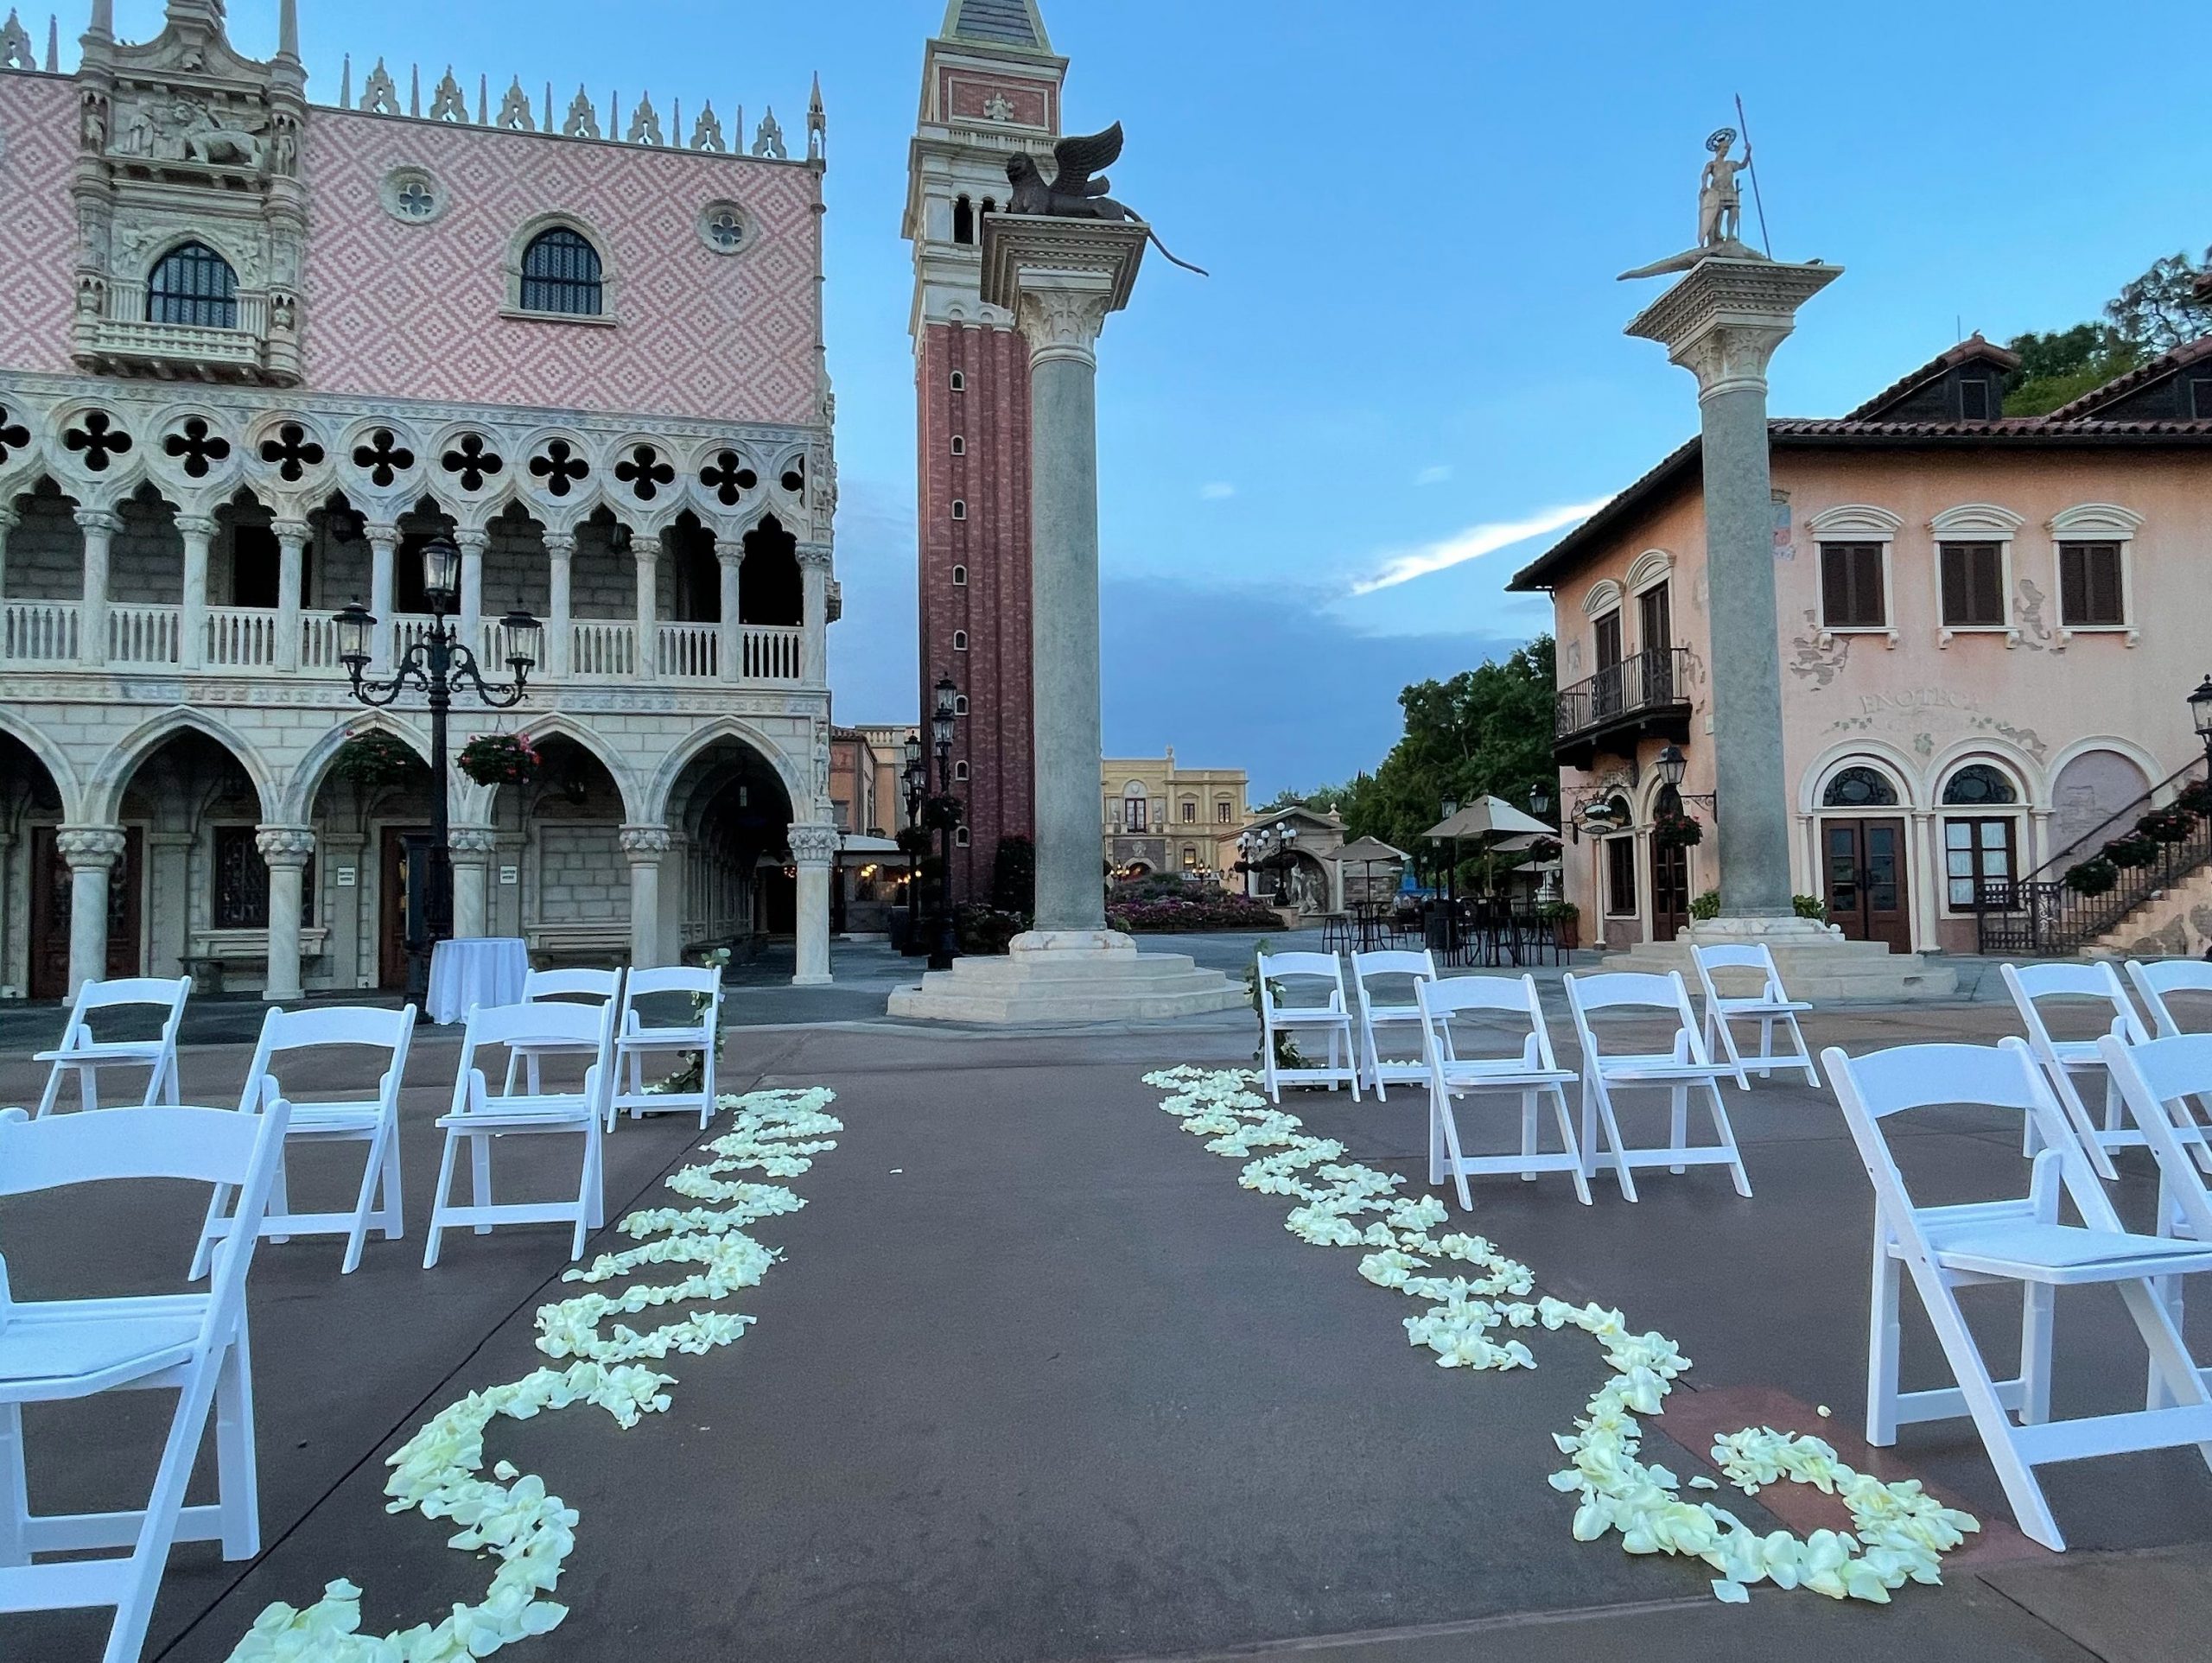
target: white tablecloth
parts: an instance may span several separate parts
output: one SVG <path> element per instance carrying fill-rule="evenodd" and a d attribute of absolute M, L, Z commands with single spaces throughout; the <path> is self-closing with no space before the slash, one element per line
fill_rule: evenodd
<path fill-rule="evenodd" d="M 471 1006 L 498 1006 L 521 1003 L 528 967 L 527 943 L 521 938 L 461 938 L 442 941 L 435 945 L 429 974 L 427 1018 L 433 1024 L 445 1025 L 464 1019 Z"/>

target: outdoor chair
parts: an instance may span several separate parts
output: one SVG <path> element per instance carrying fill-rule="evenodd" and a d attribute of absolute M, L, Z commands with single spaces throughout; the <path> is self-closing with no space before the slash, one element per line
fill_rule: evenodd
<path fill-rule="evenodd" d="M 1462 1209 L 1472 1210 L 1467 1178 L 1470 1174 L 1517 1173 L 1527 1181 L 1547 1171 L 1570 1173 L 1577 1196 L 1585 1206 L 1592 1203 L 1587 1177 L 1563 1086 L 1577 1076 L 1558 1066 L 1533 976 L 1525 974 L 1520 978 L 1475 975 L 1415 983 L 1430 1092 L 1429 1181 L 1433 1185 L 1452 1177 Z M 1484 1093 L 1512 1093 L 1519 1097 L 1521 1138 L 1517 1154 L 1473 1156 L 1464 1154 L 1453 1100 Z M 1480 1035 L 1454 1036 L 1452 1019 L 1478 1014 L 1511 1019 L 1526 1031 L 1512 1034 L 1503 1054 L 1483 1054 L 1474 1050 Z M 1543 1096 L 1551 1098 L 1561 1145 L 1560 1153 L 1540 1152 L 1539 1108 Z M 1611 1158 L 1624 1191 L 1632 1193 L 1632 1182 L 1616 1140 Z"/>
<path fill-rule="evenodd" d="M 1332 1091 L 1340 1082 L 1351 1085 L 1355 1101 L 1360 1101 L 1360 1080 L 1352 1014 L 1347 1010 L 1341 960 L 1333 953 L 1294 952 L 1255 956 L 1262 1031 L 1262 1077 L 1271 1101 L 1280 1105 L 1281 1084 L 1326 1084 Z M 1313 1036 L 1326 1042 L 1326 1063 L 1308 1059 L 1296 1066 L 1278 1066 L 1276 1054 L 1278 1036 L 1298 1039 Z M 1315 982 L 1326 983 L 1322 1004 L 1288 1004 L 1281 1001 L 1287 983 Z"/>
<path fill-rule="evenodd" d="M 241 1114 L 264 1113 L 280 1100 L 290 1106 L 284 1152 L 297 1144 L 366 1143 L 368 1148 L 355 1206 L 348 1212 L 295 1213 L 290 1210 L 285 1164 L 281 1155 L 260 1229 L 264 1238 L 282 1243 L 295 1235 L 342 1235 L 348 1238 L 340 1274 L 358 1268 L 368 1230 L 374 1226 L 388 1241 L 404 1235 L 398 1102 L 416 1011 L 411 1003 L 397 1011 L 372 1006 L 267 1012 L 238 1108 Z M 365 1100 L 307 1101 L 292 1099 L 283 1088 L 278 1059 L 335 1048 L 378 1053 L 375 1095 Z M 194 1280 L 207 1273 L 213 1244 L 228 1235 L 232 1224 L 225 1215 L 230 1190 L 216 1186 L 190 1273 Z"/>
<path fill-rule="evenodd" d="M 103 1663 L 137 1663 L 169 1549 L 175 1541 L 218 1541 L 225 1560 L 251 1560 L 261 1552 L 245 1286 L 262 1213 L 280 1161 L 289 1109 L 280 1100 L 260 1115 L 200 1108 L 142 1107 L 29 1121 L 20 1109 L 0 1112 L 0 1196 L 106 1180 L 187 1180 L 233 1190 L 237 1229 L 216 1251 L 206 1293 L 17 1302 L 0 1261 L 0 1612 L 114 1607 Z M 36 1515 L 29 1505 L 22 1406 L 89 1398 L 107 1391 L 172 1389 L 179 1393 L 146 1506 L 139 1510 Z M 184 1495 L 213 1408 L 218 1501 L 188 1507 Z M 35 1563 L 35 1556 L 128 1548 L 125 1556 Z"/>
<path fill-rule="evenodd" d="M 2102 1035 L 2076 1039 L 2056 1040 L 2049 1031 L 2040 1001 L 2063 999 L 2090 1001 L 2098 1021 L 2126 1043 L 2139 1043 L 2148 1037 L 2111 963 L 2046 963 L 2019 967 L 2008 962 L 2000 966 L 2000 974 L 2026 1031 L 2026 1044 L 2079 1136 L 2085 1153 L 2099 1176 L 2110 1181 L 2118 1176 L 2107 1152 L 2111 1148 L 2142 1145 L 2144 1134 L 2124 1125 L 2120 1097 L 2105 1070 L 2098 1043 Z M 2100 1129 L 2085 1105 L 2077 1081 L 2090 1076 L 2104 1076 L 2103 1126 Z M 2032 1156 L 2037 1146 L 2039 1121 L 2028 1120 L 2024 1152 Z"/>
<path fill-rule="evenodd" d="M 563 968 L 528 971 L 525 974 L 521 1002 L 532 1003 L 549 1000 L 603 1006 L 620 1000 L 623 973 L 620 969 Z M 518 1068 L 525 1071 L 527 1089 L 533 1095 L 542 1090 L 542 1061 L 550 1055 L 578 1054 L 574 1046 L 551 1041 L 518 1041 L 509 1049 L 508 1070 L 502 1091 L 513 1092 Z M 591 1048 L 586 1045 L 582 1054 L 588 1054 Z"/>
<path fill-rule="evenodd" d="M 1817 1088 L 1820 1082 L 1815 1063 L 1798 1023 L 1797 1013 L 1812 1009 L 1810 1003 L 1788 998 L 1769 947 L 1761 943 L 1749 945 L 1692 945 L 1691 953 L 1705 999 L 1703 1035 L 1709 1054 L 1732 1063 L 1738 1088 L 1747 1090 L 1749 1071 L 1770 1079 L 1776 1068 L 1802 1068 L 1808 1084 Z M 1762 985 L 1755 994 L 1722 994 L 1713 980 L 1715 972 L 1751 971 L 1762 976 Z M 1747 1063 L 1730 1025 L 1738 1020 L 1759 1023 L 1759 1045 L 1756 1055 Z M 1785 1026 L 1794 1043 L 1794 1052 L 1777 1054 L 1773 1045 L 1777 1025 Z"/>
<path fill-rule="evenodd" d="M 1585 1174 L 1597 1171 L 1597 1133 L 1601 1124 L 1616 1157 L 1614 1165 L 1624 1197 L 1637 1200 L 1630 1168 L 1663 1165 L 1677 1175 L 1694 1164 L 1728 1166 L 1738 1194 L 1749 1198 L 1751 1187 L 1718 1087 L 1719 1078 L 1733 1071 L 1713 1062 L 1706 1049 L 1680 972 L 1565 974 L 1563 981 L 1580 1048 L 1581 1137 Z M 1589 1017 L 1603 1011 L 1637 1011 L 1674 1019 L 1677 1025 L 1665 1050 L 1611 1054 L 1601 1046 Z M 1636 1146 L 1623 1141 L 1613 1094 L 1620 1089 L 1664 1089 L 1669 1096 L 1669 1138 L 1664 1146 Z M 1700 1088 L 1705 1092 L 1717 1143 L 1694 1146 L 1688 1141 L 1688 1114 L 1691 1094 Z"/>
<path fill-rule="evenodd" d="M 2147 962 L 2129 959 L 2125 965 L 2126 977 L 2150 1017 L 2155 1037 L 2171 1038 L 2190 1031 L 2181 1026 L 2171 1006 L 2176 995 L 2212 994 L 2212 962 L 2189 958 Z"/>
<path fill-rule="evenodd" d="M 140 1106 L 180 1102 L 176 1038 L 190 986 L 190 979 L 135 978 L 84 983 L 77 993 L 57 1049 L 35 1054 L 33 1060 L 51 1065 L 37 1110 L 39 1119 L 54 1111 L 65 1075 L 73 1078 L 80 1109 L 99 1108 L 97 1076 L 102 1069 L 145 1069 L 149 1072 Z M 162 1012 L 158 1037 L 150 1039 L 101 1041 L 93 1038 L 88 1019 L 94 1011 L 116 1011 L 132 1006 L 150 1007 Z"/>
<path fill-rule="evenodd" d="M 1353 951 L 1356 947 L 1355 930 L 1351 916 L 1347 912 L 1323 914 L 1321 920 L 1324 951 L 1330 953 Z"/>
<path fill-rule="evenodd" d="M 1976 1427 L 2023 1533 L 2056 1552 L 2065 1547 L 2034 1471 L 2039 1465 L 2134 1450 L 2198 1444 L 2212 1461 L 2212 1401 L 2157 1285 L 2163 1279 L 2212 1268 L 2212 1246 L 2125 1232 L 2040 1065 L 2016 1037 L 1993 1047 L 1938 1044 L 1899 1047 L 1853 1059 L 1832 1047 L 1821 1057 L 1875 1192 L 1866 1438 L 1876 1447 L 1894 1444 L 1900 1425 L 1968 1417 Z M 1892 1156 L 1882 1122 L 1899 1112 L 1945 1105 L 1974 1105 L 2021 1113 L 2041 1129 L 2025 1197 L 1924 1207 L 1913 1201 Z M 2056 1289 L 2101 1284 L 2114 1287 L 2147 1346 L 2156 1388 L 2174 1406 L 2056 1421 L 2049 1418 Z M 2021 1288 L 2023 1315 L 2018 1376 L 1996 1380 L 1957 1302 L 1960 1287 L 2012 1285 Z M 1911 1277 L 1956 1385 L 1906 1393 L 1899 1388 L 1901 1269 Z M 2061 1195 L 2071 1201 L 2083 1223 L 2060 1222 Z"/>
<path fill-rule="evenodd" d="M 716 1109 L 717 1059 L 722 998 L 721 971 L 716 967 L 630 970 L 626 975 L 616 1030 L 614 1089 L 606 1109 L 610 1131 L 620 1112 L 626 1108 L 633 1118 L 650 1114 L 697 1110 L 702 1130 L 709 1126 Z M 700 1083 L 695 1090 L 661 1090 L 658 1081 L 649 1087 L 643 1070 L 647 1055 L 694 1050 L 700 1054 Z M 642 999 L 667 994 L 689 995 L 693 1007 L 689 1019 L 668 1025 L 650 1024 L 638 1007 Z"/>
<path fill-rule="evenodd" d="M 426 1269 L 435 1267 L 444 1230 L 467 1225 L 480 1235 L 505 1223 L 569 1222 L 573 1226 L 571 1259 L 580 1256 L 588 1232 L 603 1222 L 602 1128 L 613 1089 L 614 1008 L 543 1002 L 471 1010 L 467 1018 L 450 1111 L 437 1122 L 445 1137 L 423 1263 Z M 580 1177 L 575 1200 L 501 1203 L 493 1198 L 493 1147 L 500 1138 L 550 1135 L 581 1136 L 582 1142 Z M 579 1090 L 493 1095 L 479 1054 L 485 1050 L 534 1040 L 558 1040 L 577 1048 L 591 1045 L 593 1057 Z M 465 1144 L 471 1158 L 471 1201 L 464 1205 L 449 1199 L 457 1154 Z"/>
<path fill-rule="evenodd" d="M 1369 985 L 1370 978 L 1411 978 L 1416 993 L 1421 981 L 1438 979 L 1433 958 L 1427 951 L 1379 950 L 1354 954 L 1352 960 L 1352 975 L 1358 1014 L 1359 1059 L 1364 1082 L 1375 1089 L 1379 1101 L 1387 1101 L 1387 1081 L 1417 1082 L 1428 1078 L 1428 1066 L 1423 1056 L 1384 1058 L 1378 1040 L 1377 1029 L 1404 1028 L 1414 1031 L 1408 1037 L 1418 1038 L 1423 1019 L 1418 1001 L 1382 1002 Z"/>

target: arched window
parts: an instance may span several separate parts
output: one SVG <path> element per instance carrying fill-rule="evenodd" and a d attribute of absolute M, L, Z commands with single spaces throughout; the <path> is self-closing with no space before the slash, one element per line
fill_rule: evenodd
<path fill-rule="evenodd" d="M 1829 783 L 1823 795 L 1823 807 L 1848 809 L 1895 806 L 1899 800 L 1895 788 L 1888 778 L 1873 767 L 1856 765 L 1841 770 Z"/>
<path fill-rule="evenodd" d="M 149 321 L 196 327 L 229 329 L 237 327 L 236 276 L 232 268 L 219 254 L 203 243 L 191 240 L 171 250 L 155 265 L 149 280 L 147 313 Z"/>
<path fill-rule="evenodd" d="M 967 568 L 963 565 L 955 565 L 952 569 L 951 579 L 954 587 L 967 587 L 968 576 Z"/>
<path fill-rule="evenodd" d="M 963 435 L 956 435 L 951 436 L 950 443 L 950 454 L 955 456 L 965 455 L 965 443 Z"/>
<path fill-rule="evenodd" d="M 962 499 L 954 499 L 951 505 L 950 517 L 956 521 L 964 521 L 967 517 L 966 503 Z"/>
<path fill-rule="evenodd" d="M 965 385 L 964 371 L 955 370 L 950 372 L 949 384 L 950 390 L 953 392 L 964 392 Z"/>
<path fill-rule="evenodd" d="M 520 307 L 526 311 L 571 315 L 599 316 L 602 312 L 602 263 L 597 249 L 579 231 L 558 225 L 538 234 L 524 248 L 521 266 Z"/>
<path fill-rule="evenodd" d="M 965 651 L 969 650 L 969 638 L 966 631 L 955 631 L 953 640 L 953 651 Z"/>
<path fill-rule="evenodd" d="M 957 198 L 954 205 L 952 219 L 952 238 L 957 244 L 969 244 L 975 241 L 975 219 L 973 206 L 969 197 L 963 194 Z"/>
<path fill-rule="evenodd" d="M 965 760 L 954 762 L 953 777 L 957 782 L 968 780 L 969 777 L 969 764 Z"/>
<path fill-rule="evenodd" d="M 1952 776 L 1944 789 L 1942 801 L 1947 805 L 1972 806 L 2014 804 L 2018 798 L 2012 781 L 1999 769 L 1986 764 L 1974 764 L 1961 769 Z"/>

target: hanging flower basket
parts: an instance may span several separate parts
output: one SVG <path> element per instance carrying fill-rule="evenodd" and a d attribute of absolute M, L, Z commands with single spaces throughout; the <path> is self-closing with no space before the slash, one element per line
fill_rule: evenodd
<path fill-rule="evenodd" d="M 2198 817 L 2212 816 L 2212 781 L 2202 780 L 2190 783 L 2177 794 L 2174 806 Z"/>
<path fill-rule="evenodd" d="M 2062 881 L 2067 888 L 2082 896 L 2093 897 L 2108 892 L 2116 886 L 2119 877 L 2119 868 L 2111 859 L 2100 855 L 2070 866 L 2063 875 Z"/>
<path fill-rule="evenodd" d="M 931 845 L 931 835 L 927 828 L 917 826 L 899 828 L 896 835 L 896 841 L 901 852 L 910 856 L 918 857 L 929 854 Z"/>
<path fill-rule="evenodd" d="M 1654 818 L 1651 835 L 1655 846 L 1663 849 L 1694 847 L 1702 843 L 1704 834 L 1702 824 L 1691 816 L 1678 809 L 1662 810 Z"/>
<path fill-rule="evenodd" d="M 964 803 L 960 797 L 949 794 L 937 794 L 930 797 L 925 803 L 922 814 L 922 824 L 931 830 L 948 830 L 956 828 L 961 824 L 964 810 Z"/>
<path fill-rule="evenodd" d="M 348 780 L 366 790 L 394 784 L 427 772 L 426 765 L 404 740 L 385 730 L 372 728 L 347 738 L 339 747 L 333 759 L 329 771 L 334 778 Z"/>
<path fill-rule="evenodd" d="M 2175 844 L 2186 841 L 2195 828 L 2196 816 L 2185 809 L 2177 806 L 2152 810 L 2137 822 L 2136 833 L 2160 843 Z"/>
<path fill-rule="evenodd" d="M 524 734 L 480 734 L 466 741 L 456 758 L 461 771 L 474 782 L 486 785 L 527 783 L 537 778 L 543 768 L 541 757 Z"/>
<path fill-rule="evenodd" d="M 2147 866 L 2154 863 L 2158 858 L 2158 846 L 2152 839 L 2139 833 L 2110 841 L 2104 847 L 2099 857 L 2120 869 L 2135 869 Z"/>

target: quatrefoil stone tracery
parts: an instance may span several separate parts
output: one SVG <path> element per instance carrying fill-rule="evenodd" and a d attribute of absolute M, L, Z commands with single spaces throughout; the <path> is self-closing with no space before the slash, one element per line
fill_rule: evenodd
<path fill-rule="evenodd" d="M 12 413 L 4 406 L 0 406 L 0 464 L 5 463 L 12 451 L 27 447 L 30 437 L 29 431 L 22 423 L 14 420 Z"/>
<path fill-rule="evenodd" d="M 288 482 L 297 482 L 309 468 L 320 467 L 325 460 L 325 451 L 320 444 L 308 436 L 306 429 L 297 423 L 282 423 L 276 435 L 264 441 L 258 448 L 262 462 L 276 467 L 281 479 Z"/>
<path fill-rule="evenodd" d="M 634 447 L 630 456 L 618 462 L 614 470 L 616 479 L 630 486 L 633 495 L 642 502 L 654 499 L 662 486 L 672 484 L 676 475 L 673 467 L 662 459 L 654 445 L 640 444 Z"/>
<path fill-rule="evenodd" d="M 65 447 L 83 455 L 85 467 L 91 472 L 105 472 L 113 457 L 126 453 L 132 447 L 133 441 L 129 433 L 116 424 L 105 412 L 95 409 L 85 414 L 78 425 L 67 429 L 62 436 Z"/>
<path fill-rule="evenodd" d="M 785 492 L 803 498 L 805 488 L 805 458 L 802 455 L 792 459 L 779 478 L 779 485 Z"/>
<path fill-rule="evenodd" d="M 484 435 L 474 432 L 462 435 L 453 448 L 444 452 L 440 462 L 445 472 L 455 475 L 463 490 L 472 492 L 480 490 L 488 478 L 499 474 L 504 468 L 504 460 L 490 447 Z"/>
<path fill-rule="evenodd" d="M 415 454 L 400 443 L 390 428 L 377 428 L 369 436 L 368 441 L 356 447 L 352 455 L 354 465 L 367 473 L 372 482 L 378 486 L 389 486 L 398 475 L 414 467 Z"/>
<path fill-rule="evenodd" d="M 727 506 L 736 505 L 744 492 L 753 489 L 758 483 L 758 476 L 735 451 L 726 450 L 719 453 L 700 473 L 701 483 L 715 493 L 720 502 Z"/>
<path fill-rule="evenodd" d="M 197 416 L 186 418 L 179 430 L 166 436 L 162 444 L 166 455 L 181 460 L 183 472 L 194 479 L 204 478 L 216 463 L 226 460 L 232 452 L 228 440 L 210 433 L 207 422 Z"/>
<path fill-rule="evenodd" d="M 589 474 L 589 465 L 567 441 L 556 439 L 549 441 L 543 452 L 529 461 L 528 469 L 532 476 L 541 481 L 548 492 L 554 497 L 564 497 Z"/>

